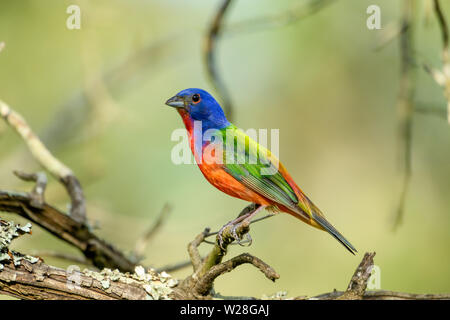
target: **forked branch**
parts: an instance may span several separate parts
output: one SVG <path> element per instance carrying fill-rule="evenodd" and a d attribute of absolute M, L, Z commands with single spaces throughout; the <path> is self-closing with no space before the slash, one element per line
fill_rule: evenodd
<path fill-rule="evenodd" d="M 63 184 L 71 199 L 71 207 L 70 214 L 73 219 L 81 223 L 86 222 L 86 210 L 84 194 L 79 181 L 75 176 L 70 168 L 69 168 L 59 160 L 55 158 L 35 134 L 22 116 L 10 108 L 7 104 L 0 100 L 0 114 L 3 119 L 19 134 L 26 144 L 31 153 L 41 166 L 51 173 L 51 174 Z"/>

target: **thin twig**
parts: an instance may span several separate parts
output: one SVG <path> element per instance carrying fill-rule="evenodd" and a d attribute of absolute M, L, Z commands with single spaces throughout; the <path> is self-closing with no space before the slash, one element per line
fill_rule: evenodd
<path fill-rule="evenodd" d="M 77 255 L 54 251 L 46 250 L 37 250 L 32 253 L 33 256 L 42 257 L 50 257 L 59 259 L 80 264 L 88 265 L 92 265 L 92 262 L 84 257 L 79 256 Z"/>
<path fill-rule="evenodd" d="M 30 193 L 30 199 L 31 197 L 30 205 L 36 208 L 42 209 L 45 202 L 45 198 L 44 197 L 45 191 L 47 184 L 47 178 L 44 172 L 41 172 L 30 174 L 17 170 L 12 172 L 22 180 L 27 181 L 31 181 L 36 183 L 34 188 Z"/>
<path fill-rule="evenodd" d="M 157 232 L 160 228 L 163 223 L 172 210 L 171 206 L 167 203 L 165 203 L 158 216 L 156 220 L 144 233 L 138 240 L 135 245 L 134 254 L 136 257 L 140 257 L 143 253 L 148 245 L 151 239 Z"/>
<path fill-rule="evenodd" d="M 438 85 L 442 86 L 444 89 L 444 95 L 447 101 L 447 120 L 450 125 L 450 59 L 449 36 L 449 32 L 447 23 L 444 15 L 440 6 L 439 0 L 434 0 L 434 10 L 438 19 L 441 32 L 443 45 L 442 52 L 442 71 L 432 70 L 432 75 Z"/>
<path fill-rule="evenodd" d="M 143 83 L 149 73 L 155 73 L 157 68 L 163 70 L 166 62 L 168 64 L 173 62 L 173 54 L 177 55 L 182 54 L 180 50 L 176 50 L 176 46 L 180 43 L 179 39 L 186 36 L 186 31 L 178 32 L 164 36 L 159 39 L 150 42 L 132 53 L 107 70 L 103 71 L 98 77 L 104 80 L 105 86 L 113 95 L 116 99 L 130 93 Z M 90 82 L 89 86 L 76 90 L 69 99 L 57 106 L 53 118 L 40 134 L 42 140 L 46 145 L 54 150 L 71 142 L 88 138 L 106 128 L 107 124 L 103 123 L 99 130 L 95 128 L 86 134 L 84 134 L 82 129 L 91 124 L 89 119 L 93 118 L 93 113 L 96 109 L 91 104 L 92 100 L 89 97 L 89 93 L 95 90 L 96 82 Z"/>
<path fill-rule="evenodd" d="M 335 0 L 311 0 L 307 1 L 299 1 L 292 6 L 292 7 L 281 13 L 254 18 L 229 25 L 224 28 L 224 36 L 235 35 L 240 35 L 246 32 L 264 31 L 269 29 L 286 26 L 301 20 L 314 14 L 328 5 L 337 1 Z"/>
<path fill-rule="evenodd" d="M 178 262 L 180 263 L 171 264 L 161 267 L 154 269 L 158 272 L 164 272 L 162 271 L 170 272 L 177 271 L 181 269 L 185 268 L 191 265 L 193 261 L 189 260 L 184 260 L 186 261 Z"/>
<path fill-rule="evenodd" d="M 50 152 L 35 134 L 22 116 L 10 108 L 7 104 L 0 100 L 0 115 L 22 138 L 27 145 L 31 153 L 38 163 L 48 171 L 64 185 L 71 199 L 71 207 L 70 214 L 72 218 L 79 222 L 85 223 L 86 219 L 86 215 L 85 198 L 80 183 L 71 170 L 59 160 L 53 156 Z"/>
<path fill-rule="evenodd" d="M 412 53 L 413 51 L 413 19 L 414 3 L 409 0 L 404 0 L 403 7 L 402 27 L 403 31 L 400 36 L 401 68 L 401 79 L 399 93 L 397 102 L 398 120 L 398 128 L 400 151 L 399 153 L 402 158 L 402 184 L 399 202 L 394 223 L 394 229 L 400 225 L 403 217 L 407 193 L 408 188 L 411 176 L 411 157 L 413 114 L 414 109 L 413 104 L 415 89 L 415 73 L 412 67 L 413 61 Z"/>
<path fill-rule="evenodd" d="M 208 77 L 221 99 L 225 114 L 231 120 L 233 116 L 233 106 L 229 92 L 224 82 L 219 75 L 216 64 L 216 51 L 218 38 L 222 35 L 242 34 L 244 32 L 259 30 L 281 26 L 284 26 L 302 19 L 315 13 L 327 5 L 336 1 L 334 0 L 311 0 L 306 3 L 301 3 L 295 7 L 277 15 L 261 17 L 239 22 L 229 26 L 223 26 L 223 20 L 232 0 L 224 0 L 215 15 L 209 28 L 205 40 L 204 51 L 205 63 Z"/>
<path fill-rule="evenodd" d="M 204 57 L 206 66 L 207 74 L 213 86 L 222 100 L 222 105 L 225 113 L 229 119 L 232 119 L 233 113 L 233 109 L 231 99 L 228 91 L 223 81 L 220 77 L 217 71 L 216 60 L 216 54 L 217 42 L 220 35 L 224 17 L 232 1 L 230 0 L 224 0 L 220 6 L 208 30 L 207 35 L 205 38 L 204 47 Z"/>
<path fill-rule="evenodd" d="M 227 261 L 214 266 L 196 283 L 194 289 L 198 294 L 203 295 L 208 294 L 212 288 L 215 279 L 221 275 L 225 273 L 229 272 L 233 270 L 237 267 L 243 264 L 248 263 L 253 265 L 259 269 L 267 278 L 273 281 L 279 278 L 279 276 L 274 269 L 264 262 L 258 258 L 253 256 L 248 253 L 243 253 Z"/>
<path fill-rule="evenodd" d="M 449 33 L 447 23 L 445 19 L 445 17 L 440 6 L 439 0 L 434 0 L 434 9 L 438 19 L 441 31 L 441 32 L 443 44 L 444 62 L 448 59 L 449 41 Z"/>
<path fill-rule="evenodd" d="M 447 120 L 447 110 L 444 108 L 436 107 L 438 106 L 427 107 L 423 106 L 426 104 L 419 105 L 421 104 L 417 103 L 415 105 L 414 111 L 417 113 L 427 115 L 433 115 L 443 119 Z"/>

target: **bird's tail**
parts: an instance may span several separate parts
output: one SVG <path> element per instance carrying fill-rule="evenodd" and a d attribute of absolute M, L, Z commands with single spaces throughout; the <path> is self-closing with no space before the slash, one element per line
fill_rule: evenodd
<path fill-rule="evenodd" d="M 321 229 L 322 229 L 326 231 L 330 234 L 344 246 L 350 253 L 355 254 L 357 251 L 347 239 L 340 233 L 327 221 L 323 215 L 312 212 L 312 219 L 310 219 L 321 227 Z"/>

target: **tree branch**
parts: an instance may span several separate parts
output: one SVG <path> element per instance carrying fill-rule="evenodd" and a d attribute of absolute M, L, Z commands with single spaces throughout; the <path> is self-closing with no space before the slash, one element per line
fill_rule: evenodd
<path fill-rule="evenodd" d="M 203 277 L 197 279 L 192 275 L 180 283 L 165 272 L 158 273 L 153 270 L 146 270 L 141 266 L 136 267 L 133 273 L 121 273 L 117 270 L 104 269 L 100 272 L 85 270 L 81 272 L 76 266 L 72 266 L 65 270 L 45 264 L 42 259 L 23 255 L 13 251 L 9 252 L 8 246 L 13 239 L 20 235 L 31 231 L 31 225 L 22 227 L 0 220 L 1 253 L 7 252 L 7 255 L 0 255 L 0 293 L 23 299 L 73 299 L 77 300 L 92 299 L 100 300 L 125 299 L 139 300 L 158 299 L 206 299 L 211 298 L 212 284 L 217 277 L 233 270 L 238 266 L 245 263 L 250 263 L 264 273 L 267 278 L 274 281 L 280 276 L 268 265 L 259 259 L 247 253 L 242 254 L 227 261 L 211 267 Z M 331 300 L 356 299 L 372 300 L 413 299 L 450 299 L 450 294 L 417 294 L 386 291 L 365 291 L 373 263 L 374 253 L 366 253 L 353 276 L 346 292 L 335 291 L 312 297 L 297 297 L 293 299 Z M 215 298 L 241 299 L 257 299 L 252 297 L 224 297 L 214 293 Z M 198 244 L 207 231 L 196 238 Z M 274 299 L 286 299 L 283 295 Z"/>
<path fill-rule="evenodd" d="M 374 253 L 366 253 L 363 258 L 363 259 L 353 275 L 351 280 L 345 293 L 344 293 L 337 299 L 342 300 L 357 300 L 361 299 L 364 295 L 367 285 L 373 266 L 373 259 L 375 255 L 375 251 Z"/>
<path fill-rule="evenodd" d="M 242 264 L 248 263 L 251 264 L 257 268 L 270 280 L 274 281 L 279 278 L 279 276 L 274 269 L 260 259 L 251 255 L 248 253 L 244 253 L 227 261 L 216 265 L 209 269 L 207 273 L 195 284 L 194 290 L 200 294 L 204 295 L 208 294 L 211 290 L 215 279 L 221 275 L 225 273 L 230 272 Z"/>
<path fill-rule="evenodd" d="M 232 233 L 232 227 L 230 226 L 223 230 L 222 237 L 222 245 L 219 244 L 219 237 L 217 236 L 213 247 L 208 255 L 202 260 L 198 250 L 199 245 L 204 242 L 206 237 L 217 233 L 210 233 L 208 228 L 198 235 L 188 246 L 188 251 L 194 270 L 193 274 L 184 279 L 176 289 L 174 296 L 178 299 L 200 299 L 211 298 L 210 294 L 212 293 L 213 285 L 215 279 L 226 272 L 229 272 L 238 266 L 244 263 L 248 263 L 253 265 L 266 275 L 268 279 L 273 280 L 278 279 L 279 275 L 274 270 L 274 269 L 260 259 L 247 253 L 235 257 L 225 262 L 222 261 L 227 252 L 228 246 L 235 240 Z M 248 233 L 250 222 L 246 220 L 237 227 L 236 232 L 237 236 L 241 238 Z M 243 209 L 239 215 L 243 214 L 249 210 L 254 210 L 253 204 L 251 204 Z"/>
<path fill-rule="evenodd" d="M 127 272 L 133 271 L 137 264 L 131 261 L 111 245 L 100 239 L 88 229 L 86 225 L 79 222 L 55 208 L 45 203 L 40 209 L 31 205 L 32 199 L 29 194 L 10 191 L 6 191 L 0 190 L 0 211 L 15 213 L 40 226 L 58 238 L 70 244 L 79 249 L 92 264 L 100 269 L 107 267 L 110 268 L 117 268 L 122 271 Z"/>
<path fill-rule="evenodd" d="M 94 299 L 98 300 L 133 299 L 145 299 L 147 295 L 146 291 L 141 287 L 133 285 L 128 285 L 118 282 L 110 282 L 108 290 L 106 290 L 100 281 L 78 272 L 74 276 L 67 273 L 65 270 L 49 266 L 41 262 L 34 264 L 27 261 L 22 261 L 20 266 L 16 267 L 12 264 L 4 265 L 4 269 L 0 273 L 0 293 L 9 295 L 17 298 L 31 300 L 43 299 L 47 300 L 51 299 L 64 300 L 68 299 L 77 300 Z M 75 278 L 79 285 L 73 282 Z"/>
<path fill-rule="evenodd" d="M 71 206 L 70 215 L 76 221 L 84 223 L 86 220 L 86 212 L 84 195 L 80 184 L 78 180 L 70 169 L 50 153 L 50 152 L 34 133 L 22 116 L 13 110 L 6 104 L 2 101 L 0 101 L 0 115 L 21 137 L 27 145 L 31 153 L 41 166 L 47 170 L 64 185 L 71 199 Z"/>
<path fill-rule="evenodd" d="M 120 299 L 131 300 L 137 300 L 170 299 L 174 287 L 178 282 L 165 273 L 159 274 L 151 270 L 147 271 L 143 268 L 136 268 L 136 272 L 124 274 L 106 269 L 101 272 L 95 272 L 87 270 L 82 272 L 77 268 L 65 270 L 47 265 L 41 261 L 33 263 L 23 258 L 17 266 L 12 263 L 4 264 L 0 274 L 0 293 L 22 299 L 33 300 L 47 300 L 51 299 L 64 300 L 84 300 L 88 299 L 103 300 L 116 300 Z"/>

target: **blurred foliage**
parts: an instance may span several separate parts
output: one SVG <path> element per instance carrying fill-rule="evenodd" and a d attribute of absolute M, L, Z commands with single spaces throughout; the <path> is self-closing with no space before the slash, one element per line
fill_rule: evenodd
<path fill-rule="evenodd" d="M 392 231 L 392 221 L 399 194 L 395 107 L 399 76 L 398 42 L 394 41 L 381 50 L 375 50 L 382 31 L 368 31 L 366 7 L 377 3 L 382 9 L 382 27 L 399 20 L 401 4 L 399 0 L 339 0 L 307 19 L 269 30 L 225 34 L 219 44 L 218 65 L 235 103 L 234 123 L 243 128 L 280 128 L 280 157 L 298 184 L 322 210 L 330 220 L 359 250 L 358 256 L 352 257 L 331 237 L 283 214 L 254 225 L 251 231 L 254 242 L 251 248 L 234 247 L 231 254 L 248 251 L 271 264 L 282 277 L 274 284 L 246 265 L 218 279 L 215 289 L 225 295 L 263 295 L 286 289 L 289 295 L 311 295 L 345 288 L 364 251 L 377 251 L 375 263 L 381 267 L 381 289 L 423 293 L 450 292 L 450 148 L 449 124 L 434 116 L 415 115 L 413 137 L 413 172 L 403 224 L 396 232 Z M 187 259 L 186 244 L 207 225 L 215 230 L 233 218 L 246 204 L 212 188 L 194 165 L 174 165 L 171 161 L 171 131 L 182 126 L 178 114 L 163 104 L 167 98 L 187 87 L 213 88 L 206 80 L 202 57 L 202 37 L 219 1 L 117 0 L 78 1 L 24 0 L 0 2 L 0 41 L 5 41 L 6 47 L 0 54 L 0 98 L 21 113 L 39 134 L 55 123 L 64 131 L 78 115 L 82 120 L 81 125 L 71 130 L 63 144 L 52 146 L 52 152 L 75 171 L 84 186 L 90 220 L 100 224 L 99 234 L 126 251 L 131 251 L 140 234 L 154 221 L 166 201 L 174 207 L 173 212 L 147 249 L 144 264 L 157 267 Z M 0 189 L 29 190 L 31 186 L 17 180 L 11 170 L 35 171 L 38 167 L 17 136 L 0 122 Z M 416 61 L 439 66 L 441 45 L 438 25 L 433 15 L 425 25 L 423 3 L 419 0 L 416 27 Z M 287 10 L 298 1 L 240 0 L 233 3 L 225 24 Z M 72 116 L 63 120 L 56 117 L 62 105 L 92 83 L 102 75 L 105 87 L 93 91 L 106 96 L 86 114 L 76 108 Z M 15 241 L 16 248 L 28 254 L 36 250 L 75 251 L 35 226 L 33 234 Z M 159 47 L 147 55 L 148 65 L 130 70 L 132 76 L 120 78 L 114 87 L 108 87 L 108 72 L 128 57 L 155 42 Z M 419 69 L 417 100 L 433 106 L 445 105 L 442 91 L 424 71 Z M 66 8 L 75 2 L 82 8 L 81 30 L 68 30 Z M 53 180 L 46 195 L 48 201 L 65 209 L 68 200 L 61 186 Z M 49 258 L 48 263 L 66 268 L 69 263 Z M 450 3 L 442 2 L 443 10 L 450 19 Z M 1 217 L 19 222 L 17 217 L 2 213 Z M 191 271 L 186 269 L 173 274 L 182 277 Z"/>

